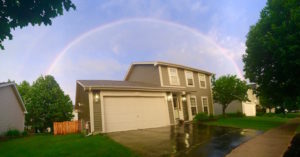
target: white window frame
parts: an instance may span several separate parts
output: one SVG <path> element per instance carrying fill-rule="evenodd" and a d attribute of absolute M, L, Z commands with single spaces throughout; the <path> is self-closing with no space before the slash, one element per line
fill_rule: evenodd
<path fill-rule="evenodd" d="M 196 110 L 196 116 L 198 113 L 199 113 L 198 108 L 197 101 L 197 97 L 194 95 L 192 95 L 191 94 L 190 99 L 193 98 L 195 99 Z M 195 115 L 192 115 L 192 106 L 193 108 L 191 101 L 192 100 L 188 100 L 190 101 L 191 115 L 194 116 L 195 116 Z"/>
<path fill-rule="evenodd" d="M 199 83 L 199 87 L 205 89 L 207 88 L 206 75 L 202 74 L 199 73 L 198 75 Z M 204 78 L 203 82 L 204 81 L 205 82 L 205 86 L 201 86 L 201 83 L 203 76 Z"/>
<path fill-rule="evenodd" d="M 186 86 L 191 87 L 195 87 L 195 85 L 193 73 L 192 71 L 186 71 L 185 69 L 185 74 Z M 189 85 L 188 82 L 188 76 L 187 78 L 188 73 L 191 73 L 192 78 L 191 76 L 191 78 L 193 82 L 193 85 Z"/>
<path fill-rule="evenodd" d="M 201 103 L 202 107 L 203 114 L 204 112 L 204 105 L 203 101 L 206 97 L 207 103 L 208 115 L 210 115 L 209 103 L 208 98 L 207 96 L 201 96 L 201 101 L 202 105 Z"/>
<path fill-rule="evenodd" d="M 168 69 L 169 81 L 170 85 L 180 85 L 180 80 L 179 79 L 178 72 L 177 68 L 174 68 L 168 67 Z M 176 71 L 177 83 L 174 83 L 170 80 L 172 80 L 171 77 L 171 69 L 175 69 Z"/>

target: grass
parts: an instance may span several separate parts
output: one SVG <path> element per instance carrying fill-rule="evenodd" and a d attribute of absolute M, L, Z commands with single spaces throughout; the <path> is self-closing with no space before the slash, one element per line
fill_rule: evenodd
<path fill-rule="evenodd" d="M 82 135 L 78 134 L 72 134 L 70 135 L 59 136 L 47 135 L 40 135 L 21 138 L 4 141 L 0 142 L 0 148 L 1 156 L 11 157 L 18 156 L 26 157 L 37 156 L 49 157 L 56 156 L 67 156 L 78 157 L 83 156 L 87 157 L 96 156 L 108 157 L 121 156 L 135 156 L 137 155 L 127 148 L 115 142 L 106 136 L 98 135 L 86 137 Z"/>
<path fill-rule="evenodd" d="M 205 124 L 210 125 L 220 126 L 224 126 L 240 128 L 245 128 L 252 129 L 261 130 L 265 131 L 270 129 L 281 125 L 288 121 L 290 118 L 294 118 L 300 115 L 298 114 L 289 114 L 285 116 L 273 114 L 269 114 L 260 116 L 252 117 L 220 117 L 215 121 L 206 122 Z M 300 131 L 300 127 L 298 127 L 299 132 Z"/>
<path fill-rule="evenodd" d="M 299 125 L 296 130 L 296 133 L 300 133 L 300 125 Z"/>

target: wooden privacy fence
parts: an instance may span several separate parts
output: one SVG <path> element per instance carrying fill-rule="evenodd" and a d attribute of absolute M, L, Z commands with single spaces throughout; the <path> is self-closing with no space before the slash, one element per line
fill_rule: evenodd
<path fill-rule="evenodd" d="M 78 133 L 80 131 L 80 127 L 78 121 L 67 121 L 63 122 L 55 122 L 53 123 L 54 135 L 63 135 L 73 133 Z"/>

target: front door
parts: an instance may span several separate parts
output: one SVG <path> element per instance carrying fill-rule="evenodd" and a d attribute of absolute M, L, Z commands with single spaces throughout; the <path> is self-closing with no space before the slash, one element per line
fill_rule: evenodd
<path fill-rule="evenodd" d="M 182 99 L 183 112 L 184 120 L 187 121 L 189 120 L 188 111 L 187 103 L 186 99 Z"/>
<path fill-rule="evenodd" d="M 173 102 L 174 112 L 174 116 L 177 121 L 179 118 L 179 113 L 180 105 L 178 101 L 178 97 L 175 95 L 171 96 L 173 97 Z"/>

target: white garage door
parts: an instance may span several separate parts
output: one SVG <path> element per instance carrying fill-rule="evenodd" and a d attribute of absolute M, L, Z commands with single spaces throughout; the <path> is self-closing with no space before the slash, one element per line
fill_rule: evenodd
<path fill-rule="evenodd" d="M 105 128 L 106 132 L 122 131 L 157 127 L 169 125 L 170 124 L 169 117 L 168 108 L 164 97 L 104 97 L 104 106 Z"/>

